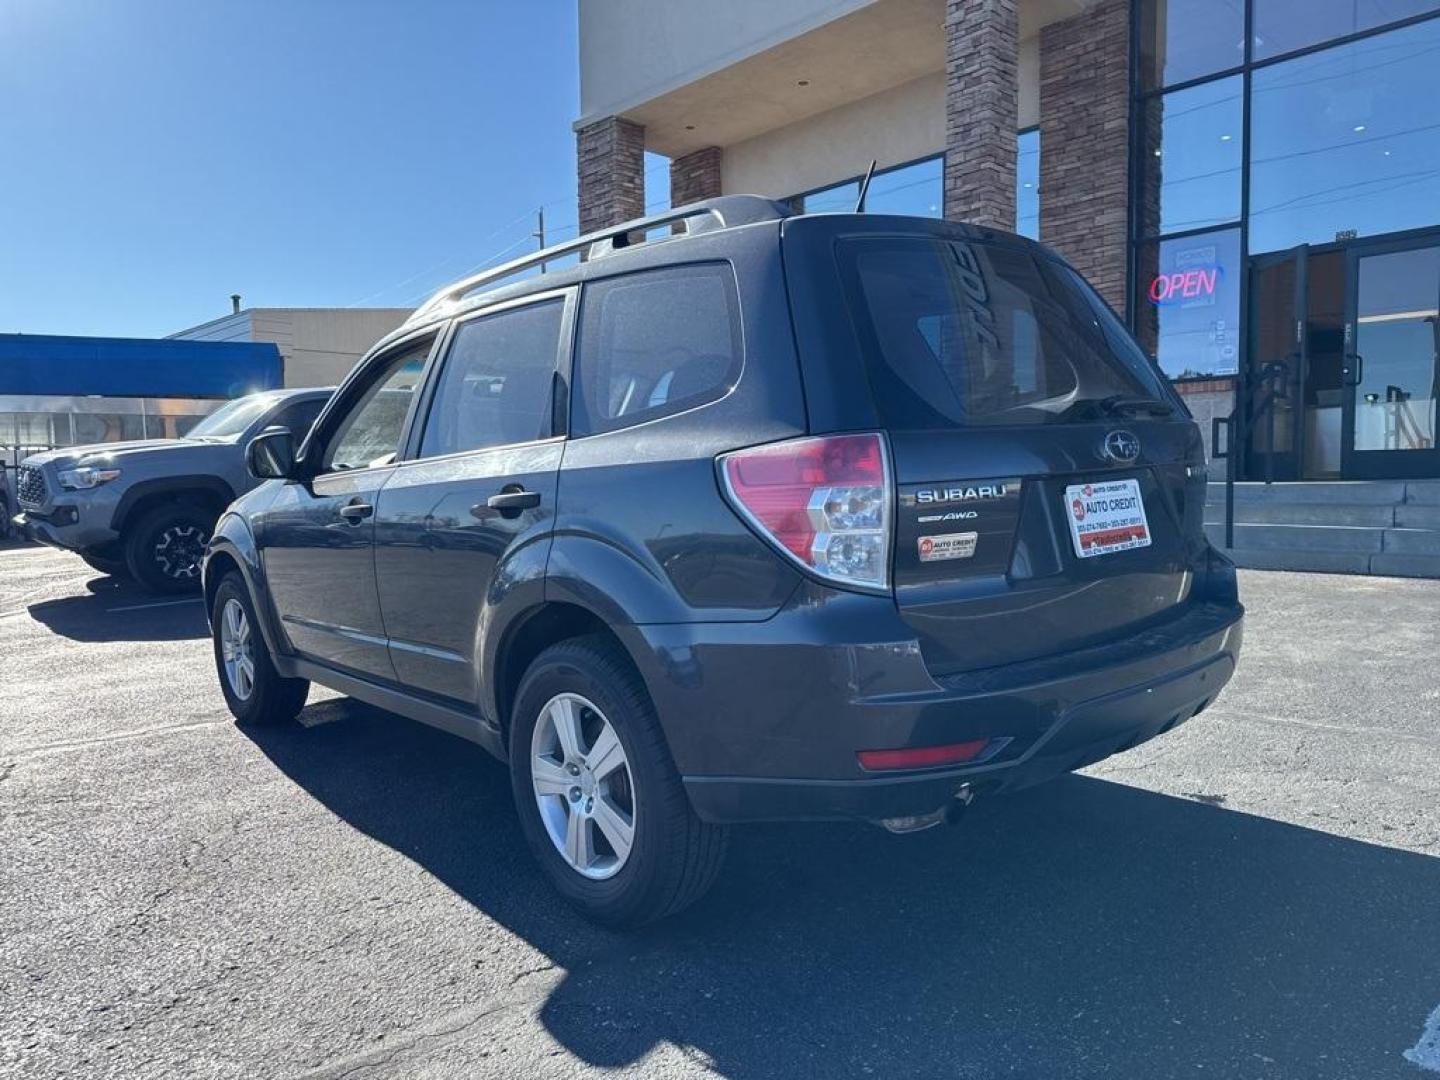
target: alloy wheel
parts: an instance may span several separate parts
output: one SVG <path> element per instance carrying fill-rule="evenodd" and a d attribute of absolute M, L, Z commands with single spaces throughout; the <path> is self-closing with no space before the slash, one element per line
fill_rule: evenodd
<path fill-rule="evenodd" d="M 179 581 L 196 579 L 199 575 L 205 547 L 208 538 L 203 530 L 194 525 L 176 524 L 168 527 L 159 535 L 154 548 L 154 559 L 163 574 L 168 578 Z"/>
<path fill-rule="evenodd" d="M 233 597 L 227 600 L 222 610 L 220 622 L 221 652 L 226 678 L 232 692 L 241 701 L 247 701 L 253 692 L 255 681 L 255 663 L 253 647 L 252 628 L 241 602 Z"/>
<path fill-rule="evenodd" d="M 591 701 L 572 692 L 554 696 L 541 711 L 531 739 L 531 780 L 542 823 L 558 853 L 570 867 L 592 881 L 613 877 L 625 864 L 634 845 L 636 817 L 633 779 L 628 759 L 615 729 Z"/>

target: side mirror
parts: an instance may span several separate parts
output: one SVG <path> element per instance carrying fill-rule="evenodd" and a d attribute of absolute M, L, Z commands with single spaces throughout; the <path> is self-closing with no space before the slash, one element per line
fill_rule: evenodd
<path fill-rule="evenodd" d="M 247 446 L 246 457 L 247 466 L 251 475 L 258 479 L 290 479 L 296 474 L 295 440 L 290 430 L 282 427 L 272 427 L 263 431 L 252 439 Z"/>

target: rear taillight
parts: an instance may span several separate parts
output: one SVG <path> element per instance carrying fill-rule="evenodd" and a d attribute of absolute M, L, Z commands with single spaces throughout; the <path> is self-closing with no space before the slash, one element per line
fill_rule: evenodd
<path fill-rule="evenodd" d="M 797 439 L 722 455 L 719 459 L 725 492 L 736 509 L 784 552 L 820 576 L 839 583 L 877 589 L 889 588 L 889 555 L 893 490 L 884 443 L 880 435 L 871 433 Z"/>

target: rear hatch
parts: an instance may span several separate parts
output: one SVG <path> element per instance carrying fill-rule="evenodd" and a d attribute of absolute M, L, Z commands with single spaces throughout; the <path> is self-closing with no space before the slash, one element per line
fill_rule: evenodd
<path fill-rule="evenodd" d="M 886 433 L 896 494 L 892 573 L 895 602 L 916 633 L 929 668 L 938 677 L 1074 650 L 1132 633 L 1182 614 L 1206 557 L 1202 525 L 1204 469 L 1198 430 L 1117 319 L 1076 272 L 1038 246 L 1010 235 L 906 219 L 844 216 L 787 222 L 785 255 L 815 432 L 874 427 Z"/>

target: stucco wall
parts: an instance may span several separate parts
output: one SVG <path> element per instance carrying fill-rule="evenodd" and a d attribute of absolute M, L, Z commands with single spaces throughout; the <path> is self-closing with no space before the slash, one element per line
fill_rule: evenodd
<path fill-rule="evenodd" d="M 863 172 L 873 157 L 883 167 L 939 153 L 945 146 L 944 73 L 938 73 L 723 148 L 723 191 L 781 197 L 820 187 Z"/>
<path fill-rule="evenodd" d="M 673 0 L 579 0 L 580 83 L 580 113 L 582 120 L 620 113 L 640 102 L 868 5 L 875 0 L 725 0 L 721 3 L 678 3 Z"/>
<path fill-rule="evenodd" d="M 723 191 L 781 197 L 813 189 L 862 173 L 873 157 L 882 168 L 942 152 L 945 146 L 944 73 L 938 73 L 723 148 Z M 1032 126 L 1038 120 L 1038 46 L 1034 38 L 1021 43 L 1019 54 L 1019 126 Z"/>

